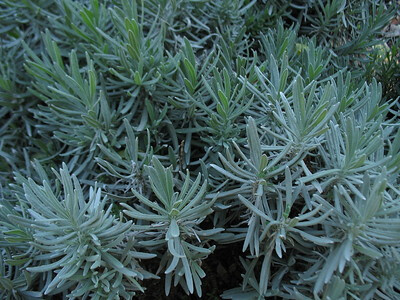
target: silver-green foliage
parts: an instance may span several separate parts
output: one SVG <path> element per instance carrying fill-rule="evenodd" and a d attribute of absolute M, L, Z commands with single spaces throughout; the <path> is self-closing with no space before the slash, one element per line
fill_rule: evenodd
<path fill-rule="evenodd" d="M 190 173 L 186 174 L 185 179 L 178 191 L 173 191 L 176 185 L 170 168 L 164 168 L 158 159 L 154 158 L 152 162 L 153 166 L 147 166 L 151 188 L 158 201 L 152 201 L 133 190 L 134 195 L 138 198 L 140 203 L 132 207 L 122 203 L 121 205 L 125 208 L 124 213 L 134 219 L 148 221 L 143 225 L 135 225 L 134 228 L 141 231 L 143 240 L 141 244 L 150 247 L 161 248 L 166 244 L 167 248 L 161 259 L 160 269 L 165 269 L 165 291 L 168 296 L 173 281 L 175 286 L 179 283 L 192 294 L 195 288 L 197 293 L 201 297 L 201 280 L 206 274 L 200 266 L 202 260 L 212 253 L 215 246 L 207 248 L 205 243 L 212 236 L 224 230 L 220 228 L 216 228 L 207 230 L 201 229 L 200 225 L 205 218 L 213 212 L 211 208 L 215 200 L 205 202 L 203 200 L 207 190 L 207 180 L 200 186 L 201 174 L 199 174 L 194 182 L 190 178 Z M 149 208 L 147 210 L 143 205 Z"/>
<path fill-rule="evenodd" d="M 25 269 L 31 273 L 42 273 L 46 279 L 41 291 L 45 295 L 53 295 L 64 292 L 69 297 L 90 297 L 96 299 L 114 299 L 119 296 L 129 298 L 142 288 L 138 281 L 150 275 L 139 267 L 137 259 L 151 258 L 155 255 L 134 251 L 135 239 L 131 231 L 132 221 L 123 221 L 122 214 L 118 219 L 111 213 L 112 205 L 107 205 L 107 197 L 102 197 L 99 187 L 90 188 L 89 192 L 84 192 L 76 176 L 70 175 L 65 163 L 59 173 L 54 171 L 56 177 L 62 187 L 62 191 L 54 192 L 46 180 L 40 185 L 29 179 L 18 176 L 18 181 L 23 185 L 24 195 L 21 204 L 25 217 L 14 215 L 9 216 L 10 220 L 21 226 L 29 228 L 31 252 L 37 250 L 35 256 L 31 255 L 30 265 Z M 17 231 L 9 232 L 21 236 Z"/>
<path fill-rule="evenodd" d="M 320 0 L 316 1 L 244 1 L 152 0 L 148 1 L 108 0 L 11 1 L 0 0 L 0 51 L 4 58 L 0 63 L 0 117 L 6 121 L 0 125 L 0 297 L 7 299 L 43 299 L 57 297 L 91 299 L 128 299 L 146 293 L 147 279 L 164 279 L 164 292 L 173 298 L 181 286 L 186 293 L 209 296 L 202 286 L 220 274 L 209 267 L 220 247 L 232 247 L 243 254 L 229 259 L 243 281 L 221 295 L 228 299 L 266 299 L 273 297 L 288 299 L 397 299 L 400 291 L 400 139 L 398 101 L 385 99 L 381 86 L 375 79 L 365 82 L 358 62 L 367 59 L 372 46 L 384 42 L 378 33 L 391 16 L 393 8 L 371 1 Z M 285 18 L 277 21 L 274 11 Z M 258 17 L 266 22 L 256 24 Z M 298 37 L 299 32 L 311 37 Z M 296 26 L 284 27 L 294 21 Z"/>

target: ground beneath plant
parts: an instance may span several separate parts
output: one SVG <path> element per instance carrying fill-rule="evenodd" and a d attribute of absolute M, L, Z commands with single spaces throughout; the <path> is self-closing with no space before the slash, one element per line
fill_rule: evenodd
<path fill-rule="evenodd" d="M 206 276 L 202 281 L 202 298 L 200 298 L 196 295 L 187 295 L 181 287 L 179 286 L 171 288 L 171 293 L 167 296 L 165 296 L 164 287 L 164 278 L 157 280 L 148 280 L 142 283 L 146 287 L 146 291 L 144 295 L 137 294 L 136 299 L 146 300 L 163 299 L 176 299 L 180 300 L 199 299 L 205 299 L 210 300 L 217 299 L 221 299 L 220 295 L 226 290 L 240 286 L 242 279 L 241 274 L 245 270 L 239 269 L 241 265 L 238 257 L 243 256 L 240 242 L 239 244 L 223 245 L 218 246 L 212 254 L 203 262 L 202 267 L 206 274 Z"/>

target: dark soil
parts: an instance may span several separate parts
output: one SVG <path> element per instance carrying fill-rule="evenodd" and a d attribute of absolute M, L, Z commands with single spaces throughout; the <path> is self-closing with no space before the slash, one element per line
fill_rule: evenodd
<path fill-rule="evenodd" d="M 161 273 L 159 275 L 162 279 L 154 280 L 147 280 L 142 283 L 142 285 L 147 288 L 144 295 L 137 294 L 136 298 L 142 300 L 165 299 L 176 299 L 181 300 L 198 299 L 205 299 L 210 300 L 217 299 L 221 299 L 220 295 L 225 291 L 240 286 L 242 279 L 241 274 L 245 270 L 239 269 L 241 265 L 239 260 L 239 256 L 243 256 L 240 242 L 236 244 L 226 245 L 220 245 L 215 250 L 207 259 L 203 261 L 202 267 L 206 274 L 206 277 L 202 279 L 202 297 L 200 298 L 195 294 L 193 295 L 187 295 L 183 289 L 179 285 L 176 287 L 172 287 L 169 295 L 165 297 L 164 286 L 164 279 Z"/>

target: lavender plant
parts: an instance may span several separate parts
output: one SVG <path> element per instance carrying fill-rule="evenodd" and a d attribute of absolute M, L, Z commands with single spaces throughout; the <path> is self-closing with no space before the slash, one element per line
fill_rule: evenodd
<path fill-rule="evenodd" d="M 400 196 L 399 177 L 400 165 L 399 96 L 392 80 L 382 75 L 386 64 L 393 75 L 398 59 L 396 50 L 374 63 L 378 47 L 389 39 L 379 33 L 396 12 L 396 4 L 372 1 L 201 1 L 193 0 L 155 1 L 99 0 L 15 1 L 0 0 L 0 92 L 0 195 L 0 297 L 6 299 L 128 299 L 161 296 L 183 299 L 187 295 L 233 299 L 396 299 L 400 297 Z M 225 250 L 235 254 L 227 259 Z"/>

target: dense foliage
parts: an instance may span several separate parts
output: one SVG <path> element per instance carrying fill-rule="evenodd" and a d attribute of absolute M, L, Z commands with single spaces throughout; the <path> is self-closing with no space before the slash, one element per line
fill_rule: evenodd
<path fill-rule="evenodd" d="M 0 0 L 0 220 L 0 298 L 5 299 L 129 299 L 146 295 L 147 282 L 156 280 L 167 296 L 180 288 L 187 294 L 228 299 L 400 299 L 400 199 L 399 42 L 396 34 L 385 34 L 388 25 L 398 13 L 397 2 L 329 0 L 254 1 L 244 0 L 151 0 L 141 1 L 119 0 Z M 237 286 L 212 294 L 201 286 L 209 277 L 220 279 L 217 270 L 207 266 L 214 252 L 227 246 L 239 249 L 240 256 L 228 258 L 242 276 Z"/>

